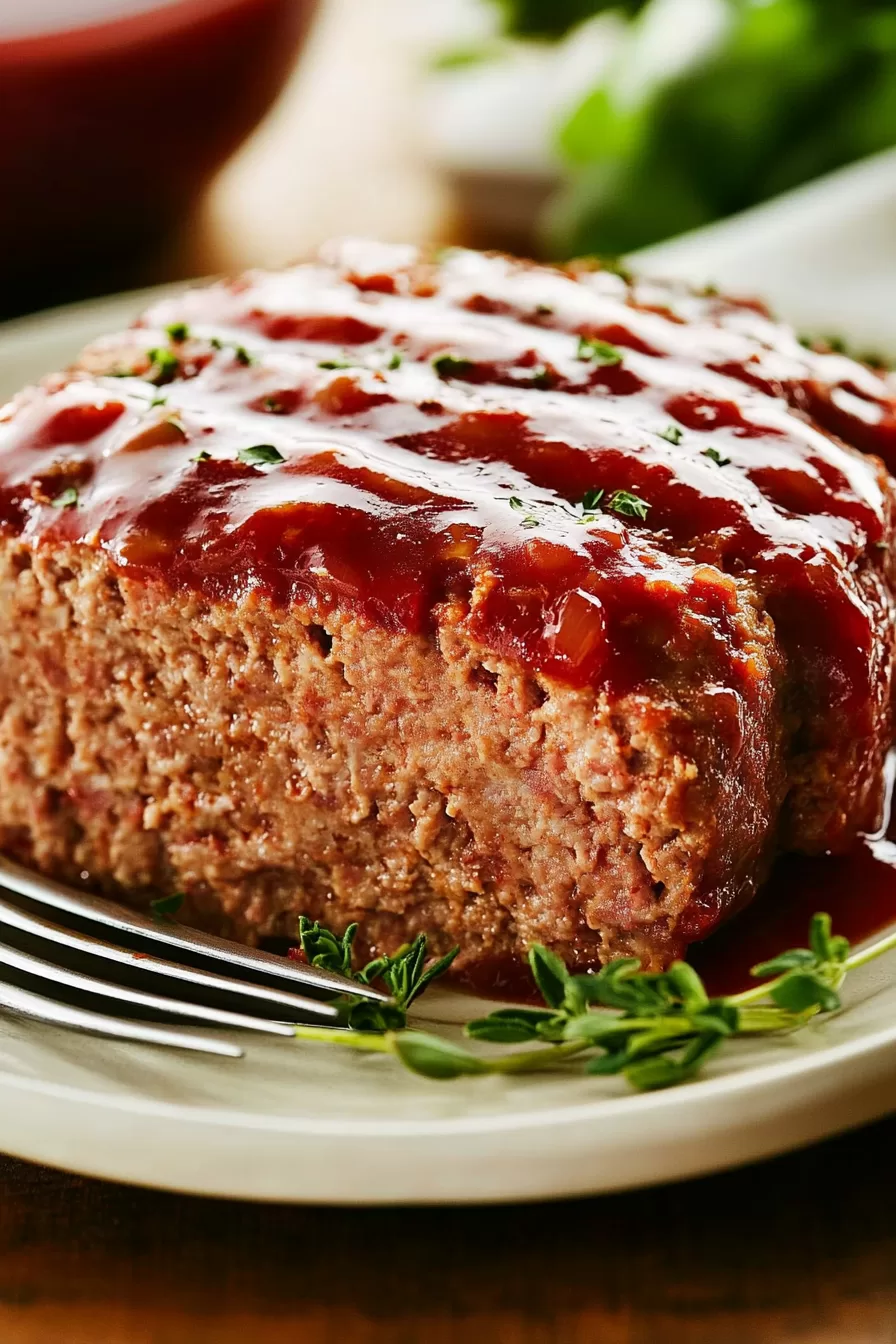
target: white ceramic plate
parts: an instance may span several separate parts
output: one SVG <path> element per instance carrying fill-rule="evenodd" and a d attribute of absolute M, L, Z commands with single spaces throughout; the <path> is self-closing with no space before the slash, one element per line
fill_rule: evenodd
<path fill-rule="evenodd" d="M 538 1076 L 429 1082 L 408 1074 L 388 1056 L 358 1056 L 324 1045 L 243 1039 L 245 1059 L 222 1060 L 99 1040 L 8 1018 L 0 1019 L 0 1150 L 92 1175 L 194 1192 L 259 1199 L 348 1203 L 496 1201 L 585 1194 L 685 1177 L 780 1152 L 896 1110 L 896 954 L 851 979 L 845 1011 L 792 1038 L 736 1043 L 694 1084 L 651 1095 L 632 1095 L 619 1080 L 583 1077 L 571 1068 Z M 651 254 L 651 266 L 706 278 L 707 267 L 727 282 L 761 291 L 767 278 L 772 298 L 788 309 L 784 242 L 799 238 L 776 202 L 780 228 L 772 229 L 764 252 L 750 242 L 763 235 L 763 211 Z M 148 296 L 132 294 L 29 319 L 0 331 L 0 399 L 26 381 L 66 362 L 90 337 L 127 322 Z M 881 209 L 893 208 L 896 160 L 891 157 L 850 172 L 849 191 L 827 188 L 828 216 L 816 196 L 809 200 L 816 230 L 864 185 L 866 235 Z M 430 1023 L 455 1024 L 477 1013 L 477 1003 L 467 996 L 436 991 L 423 1002 Z M 890 301 L 883 326 L 882 303 L 851 313 L 851 331 L 872 330 L 896 347 L 896 317 Z M 850 311 L 850 276 L 838 288 L 827 269 L 824 279 L 834 320 Z M 876 256 L 877 275 L 893 289 L 895 251 Z M 832 249 L 842 254 L 842 228 L 831 224 Z M 881 243 L 896 249 L 896 230 L 880 230 Z M 806 209 L 798 193 L 793 210 Z"/>

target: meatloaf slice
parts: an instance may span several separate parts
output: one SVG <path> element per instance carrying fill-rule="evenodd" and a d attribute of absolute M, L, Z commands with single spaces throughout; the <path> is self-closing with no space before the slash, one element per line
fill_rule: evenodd
<path fill-rule="evenodd" d="M 776 851 L 837 849 L 877 820 L 892 729 L 894 493 L 883 464 L 848 445 L 896 455 L 896 398 L 885 378 L 840 354 L 807 350 L 756 306 L 585 266 L 555 268 L 456 249 L 435 260 L 408 248 L 343 242 L 312 263 L 190 292 L 158 304 L 129 331 L 90 347 L 75 368 L 19 395 L 0 416 L 0 844 L 40 870 L 142 903 L 163 892 L 185 892 L 184 918 L 243 939 L 293 933 L 299 911 L 341 926 L 358 919 L 369 948 L 388 951 L 421 929 L 462 948 L 461 967 L 518 957 L 536 939 L 582 965 L 630 952 L 659 967 L 749 898 Z"/>

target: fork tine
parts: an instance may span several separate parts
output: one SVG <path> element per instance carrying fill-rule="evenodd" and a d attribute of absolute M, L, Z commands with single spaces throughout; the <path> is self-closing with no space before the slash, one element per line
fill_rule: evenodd
<path fill-rule="evenodd" d="M 98 956 L 112 962 L 157 974 L 203 988 L 218 990 L 287 1009 L 298 1020 L 309 1015 L 330 1018 L 338 1017 L 338 1012 L 331 1004 L 287 991 L 255 984 L 157 958 L 149 954 L 133 951 L 62 927 L 23 910 L 0 898 L 0 922 L 34 936 L 77 951 Z"/>
<path fill-rule="evenodd" d="M 231 1027 L 252 1030 L 267 1034 L 291 1037 L 295 1034 L 291 1025 L 234 1012 L 157 996 L 82 974 L 46 961 L 24 952 L 0 944 L 0 963 L 56 984 L 63 984 L 80 992 L 98 995 L 137 1007 L 193 1019 L 207 1025 Z"/>
<path fill-rule="evenodd" d="M 348 993 L 382 1002 L 388 1002 L 387 994 L 344 976 L 249 947 L 242 946 L 183 925 L 166 923 L 91 894 L 78 892 L 68 886 L 38 874 L 4 857 L 0 857 L 0 884 L 30 899 L 122 932 L 151 939 L 182 950 L 207 956 L 249 970 L 275 976 L 306 988 L 338 994 Z"/>
<path fill-rule="evenodd" d="M 241 1058 L 244 1052 L 233 1043 L 184 1032 L 173 1028 L 130 1021 L 60 1003 L 29 991 L 0 981 L 0 1006 L 15 1015 L 53 1025 L 134 1042 L 163 1045 L 232 1058 Z"/>

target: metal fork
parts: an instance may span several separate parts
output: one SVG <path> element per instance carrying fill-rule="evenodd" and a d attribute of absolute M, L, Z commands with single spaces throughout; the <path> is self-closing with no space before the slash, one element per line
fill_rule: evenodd
<path fill-rule="evenodd" d="M 39 981 L 112 1000 L 129 1008 L 173 1015 L 210 1026 L 245 1029 L 280 1036 L 292 1036 L 292 1023 L 310 1019 L 335 1023 L 339 1011 L 320 997 L 347 993 L 386 1002 L 389 996 L 341 975 L 206 934 L 168 920 L 131 911 L 111 901 L 76 890 L 0 857 L 0 888 L 129 938 L 148 940 L 189 958 L 207 958 L 229 969 L 279 979 L 285 987 L 274 987 L 105 941 L 45 919 L 0 896 L 0 924 L 52 945 L 159 977 L 164 992 L 172 981 L 195 989 L 223 992 L 241 1002 L 242 1008 L 277 1009 L 278 1020 L 148 992 L 74 970 L 0 942 L 0 966 Z M 223 1056 L 238 1057 L 244 1052 L 234 1043 L 158 1024 L 132 1020 L 75 1006 L 0 979 L 0 1009 L 44 1022 L 120 1039 L 172 1046 Z"/>

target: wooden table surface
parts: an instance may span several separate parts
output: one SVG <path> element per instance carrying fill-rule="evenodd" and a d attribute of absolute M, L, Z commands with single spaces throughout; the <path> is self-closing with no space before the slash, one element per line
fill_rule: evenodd
<path fill-rule="evenodd" d="M 0 1344 L 443 1344 L 892 1344 L 896 1344 L 896 1119 L 776 1162 L 676 1187 L 556 1205 L 471 1209 L 354 1211 L 227 1204 L 112 1186 L 0 1158 Z M 419 0 L 329 0 L 298 75 L 267 123 L 216 183 L 204 206 L 153 280 L 299 256 L 330 233 L 363 233 L 416 240 L 453 238 L 458 232 L 444 188 L 414 141 L 414 55 L 407 37 Z"/>
<path fill-rule="evenodd" d="M 4 1344 L 424 1344 L 820 1344 L 893 1344 L 896 1339 L 896 1121 L 889 1121 L 795 1155 L 688 1184 L 582 1201 L 514 1207 L 346 1210 L 219 1203 L 84 1180 L 12 1161 L 0 1161 L 0 1338 Z"/>

